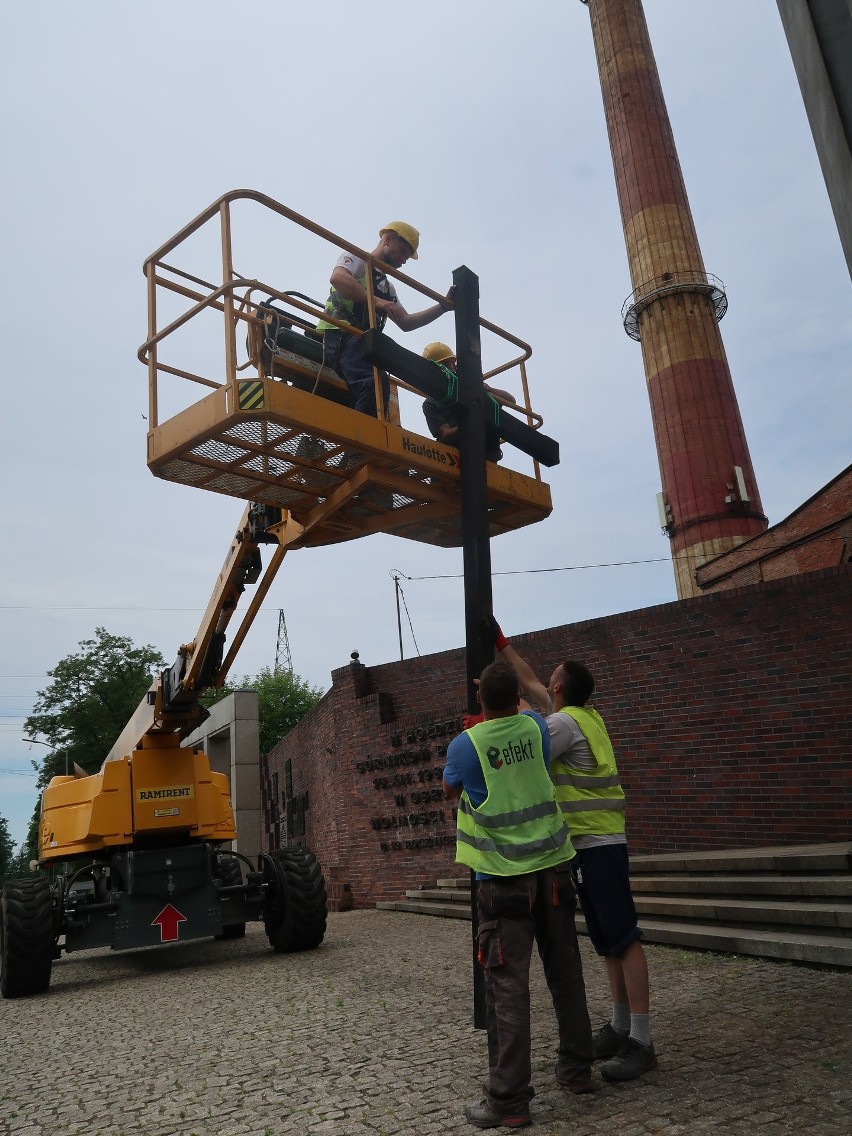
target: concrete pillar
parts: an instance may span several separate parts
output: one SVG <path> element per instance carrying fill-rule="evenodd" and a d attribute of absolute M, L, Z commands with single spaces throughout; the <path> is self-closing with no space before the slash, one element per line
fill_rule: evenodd
<path fill-rule="evenodd" d="M 232 848 L 256 862 L 261 849 L 261 807 L 258 696 L 256 691 L 238 691 L 217 703 L 210 710 L 210 716 L 202 726 L 187 738 L 184 744 L 202 749 L 207 755 L 212 769 L 227 776 L 229 780 L 238 838 L 232 843 Z"/>
<path fill-rule="evenodd" d="M 790 50 L 849 271 L 852 278 L 852 125 L 852 0 L 776 0 Z"/>

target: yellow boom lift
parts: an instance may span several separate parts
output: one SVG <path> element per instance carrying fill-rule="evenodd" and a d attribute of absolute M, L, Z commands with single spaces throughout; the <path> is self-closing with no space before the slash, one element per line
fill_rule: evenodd
<path fill-rule="evenodd" d="M 205 753 L 182 743 L 207 716 L 199 701 L 205 690 L 221 685 L 287 551 L 385 532 L 436 545 L 461 544 L 458 452 L 401 425 L 399 390 L 418 391 L 394 379 L 388 413 L 375 419 L 349 409 L 343 380 L 323 366 L 321 343 L 312 334 L 322 305 L 299 292 L 282 292 L 259 279 L 242 276 L 234 268 L 233 210 L 259 207 L 265 217 L 296 227 L 301 236 L 360 256 L 372 267 L 370 255 L 262 194 L 239 189 L 218 199 L 146 261 L 149 336 L 139 353 L 149 375 L 148 466 L 157 477 L 248 501 L 194 641 L 180 647 L 175 663 L 158 675 L 96 775 L 54 777 L 43 793 L 39 835 L 39 866 L 55 870 L 8 882 L 0 898 L 0 991 L 5 998 L 40 993 L 49 986 L 52 962 L 64 952 L 105 946 L 122 949 L 207 937 L 230 938 L 244 934 L 246 921 L 262 920 L 274 951 L 315 949 L 323 940 L 328 910 L 320 863 L 307 848 L 293 846 L 261 854 L 256 865 L 228 847 L 237 836 L 227 777 L 212 771 Z M 544 519 L 551 510 L 550 493 L 534 460 L 532 474 L 487 464 L 488 524 L 492 536 Z M 479 329 L 510 349 L 511 355 L 483 377 L 518 380 L 514 410 L 533 431 L 543 423 L 530 404 L 525 366 L 531 348 L 483 319 Z M 210 318 L 224 322 L 224 359 L 192 372 L 166 352 Z M 222 280 L 212 282 L 170 262 L 213 228 L 216 232 Z M 256 584 L 251 601 L 225 655 L 226 630 L 244 589 Z M 382 271 L 437 301 L 439 295 L 383 264 Z M 183 305 L 163 327 L 157 318 L 168 303 Z M 199 355 L 210 338 L 204 330 L 189 342 Z M 375 326 L 371 272 L 367 272 L 368 310 Z M 313 255 L 320 266 L 334 262 L 326 247 Z M 265 571 L 260 558 L 264 543 L 273 546 Z M 198 401 L 184 393 L 199 386 L 209 391 Z M 162 403 L 169 402 L 169 417 L 159 418 Z"/>

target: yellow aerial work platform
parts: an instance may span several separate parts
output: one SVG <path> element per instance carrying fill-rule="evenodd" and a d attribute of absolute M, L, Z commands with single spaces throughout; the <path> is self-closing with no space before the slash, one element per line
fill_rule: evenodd
<path fill-rule="evenodd" d="M 337 255 L 344 249 L 372 264 L 370 255 L 262 194 L 239 189 L 223 196 L 151 256 L 145 265 L 149 300 L 149 337 L 138 353 L 149 369 L 148 467 L 161 478 L 272 506 L 289 513 L 288 548 L 333 544 L 379 531 L 449 548 L 462 545 L 458 451 L 411 429 L 400 422 L 399 389 L 415 390 L 392 375 L 388 416 L 375 419 L 348 408 L 343 380 L 323 366 L 321 344 L 312 334 L 323 304 L 301 293 L 281 291 L 259 279 L 244 277 L 234 270 L 232 213 L 236 204 L 258 206 L 317 238 L 313 275 L 326 282 Z M 541 521 L 552 509 L 549 486 L 541 480 L 538 463 L 531 461 L 532 475 L 489 462 L 487 468 L 489 529 L 492 536 Z M 224 365 L 217 363 L 214 375 L 188 371 L 164 359 L 168 347 L 202 320 L 218 313 L 224 316 Z M 484 375 L 486 383 L 499 374 L 501 386 L 518 385 L 511 399 L 497 399 L 534 429 L 543 421 L 530 405 L 525 364 L 531 353 L 529 346 L 483 319 L 479 328 L 516 354 Z M 165 258 L 197 241 L 205 226 L 218 228 L 223 281 L 215 283 L 170 264 Z M 211 389 L 159 421 L 166 376 Z M 156 321 L 165 296 L 191 302 L 163 328 Z M 383 264 L 382 271 L 434 301 L 442 296 Z M 368 288 L 369 307 L 375 322 L 372 288 Z"/>

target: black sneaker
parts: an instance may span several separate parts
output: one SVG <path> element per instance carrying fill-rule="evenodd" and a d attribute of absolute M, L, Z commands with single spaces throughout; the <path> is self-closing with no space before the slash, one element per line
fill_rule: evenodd
<path fill-rule="evenodd" d="M 609 1081 L 627 1081 L 638 1078 L 645 1073 L 656 1068 L 658 1064 L 653 1045 L 644 1046 L 632 1037 L 628 1037 L 618 1054 L 603 1064 L 600 1071 L 603 1078 Z"/>
<path fill-rule="evenodd" d="M 614 1029 L 611 1024 L 607 1023 L 593 1036 L 593 1045 L 594 1059 L 599 1060 L 614 1057 L 620 1052 L 628 1038 L 628 1033 L 622 1033 Z"/>
<path fill-rule="evenodd" d="M 482 1129 L 499 1127 L 516 1128 L 522 1128 L 532 1124 L 529 1113 L 517 1114 L 500 1114 L 494 1111 L 486 1098 L 479 1105 L 471 1104 L 465 1107 L 465 1117 L 470 1124 Z"/>

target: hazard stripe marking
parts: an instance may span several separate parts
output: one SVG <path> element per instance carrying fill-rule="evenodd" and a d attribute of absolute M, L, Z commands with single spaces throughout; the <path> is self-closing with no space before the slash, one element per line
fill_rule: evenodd
<path fill-rule="evenodd" d="M 264 408 L 264 389 L 262 381 L 242 381 L 238 383 L 239 389 L 239 406 L 241 410 L 255 410 Z"/>

